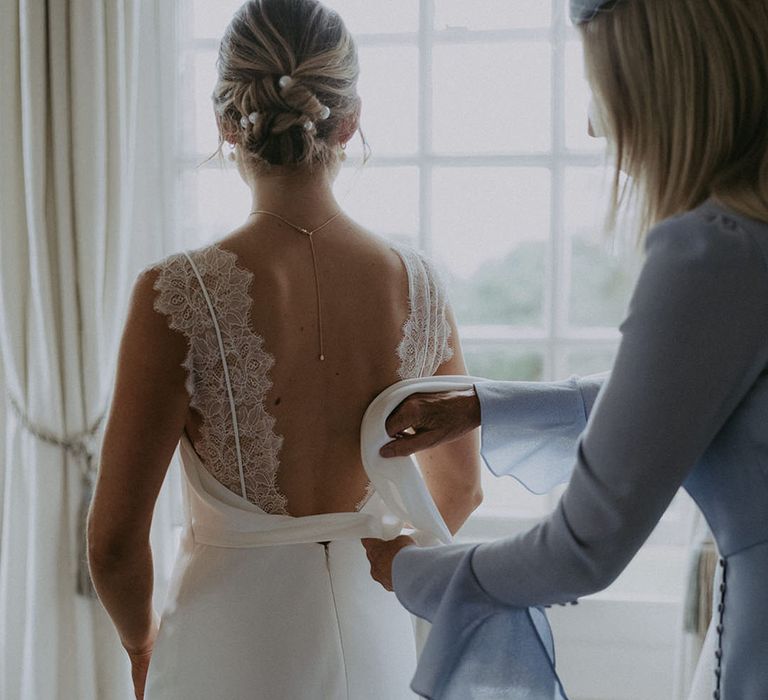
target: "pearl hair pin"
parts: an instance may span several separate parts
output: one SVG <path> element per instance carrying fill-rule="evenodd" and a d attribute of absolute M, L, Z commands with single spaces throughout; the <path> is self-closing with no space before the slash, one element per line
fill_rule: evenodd
<path fill-rule="evenodd" d="M 259 117 L 259 113 L 254 111 L 249 114 L 249 115 L 241 117 L 240 124 L 243 129 L 247 128 L 249 124 L 255 125 Z"/>
<path fill-rule="evenodd" d="M 278 80 L 278 84 L 281 90 L 287 89 L 294 84 L 294 79 L 288 75 L 283 75 Z M 326 105 L 322 105 L 318 117 L 319 120 L 325 120 L 329 118 L 331 114 L 331 109 Z M 312 131 L 315 127 L 315 123 L 311 120 L 308 120 L 303 123 L 303 128 L 308 131 Z"/>

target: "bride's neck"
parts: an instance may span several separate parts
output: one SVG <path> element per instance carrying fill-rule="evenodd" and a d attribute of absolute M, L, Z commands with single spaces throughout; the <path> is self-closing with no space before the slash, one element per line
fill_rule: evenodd
<path fill-rule="evenodd" d="M 333 181 L 329 173 L 321 172 L 307 173 L 272 174 L 254 178 L 251 183 L 252 201 L 252 211 L 258 209 L 270 211 L 284 216 L 299 225 L 312 226 L 325 217 L 332 216 L 340 209 L 332 190 Z"/>

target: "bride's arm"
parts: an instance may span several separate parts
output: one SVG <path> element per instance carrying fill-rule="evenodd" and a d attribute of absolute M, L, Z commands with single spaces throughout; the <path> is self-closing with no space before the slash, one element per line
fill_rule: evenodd
<path fill-rule="evenodd" d="M 416 457 L 433 498 L 450 531 L 455 534 L 470 515 L 482 503 L 480 444 L 479 430 L 473 430 L 455 440 L 420 452 Z M 451 345 L 453 349 L 453 358 L 441 364 L 436 375 L 466 375 L 467 371 L 454 316 L 451 310 L 447 308 L 447 317 L 451 327 Z"/>
<path fill-rule="evenodd" d="M 186 352 L 186 341 L 181 335 L 169 329 L 164 318 L 153 310 L 155 272 L 147 271 L 140 276 L 135 285 L 121 343 L 114 392 L 102 449 L 97 483 L 88 521 L 89 564 L 95 587 L 101 601 L 114 623 L 124 647 L 130 652 L 140 652 L 152 646 L 156 624 L 152 608 L 153 570 L 149 533 L 155 502 L 185 422 L 189 399 L 184 386 L 185 374 L 182 365 Z"/>

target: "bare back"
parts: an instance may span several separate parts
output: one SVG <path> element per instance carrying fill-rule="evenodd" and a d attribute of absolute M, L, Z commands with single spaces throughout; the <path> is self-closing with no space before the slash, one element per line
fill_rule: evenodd
<path fill-rule="evenodd" d="M 185 362 L 191 408 L 184 428 L 204 464 L 221 483 L 269 513 L 299 516 L 355 510 L 364 503 L 369 487 L 360 459 L 359 426 L 366 407 L 381 390 L 402 378 L 433 375 L 452 355 L 446 299 L 441 283 L 428 261 L 410 247 L 394 246 L 348 222 L 340 222 L 315 236 L 324 330 L 325 361 L 319 360 L 316 297 L 308 239 L 280 223 L 241 229 L 217 244 L 168 258 L 159 265 L 155 310 L 167 316 L 171 328 L 185 335 L 190 349 Z"/>

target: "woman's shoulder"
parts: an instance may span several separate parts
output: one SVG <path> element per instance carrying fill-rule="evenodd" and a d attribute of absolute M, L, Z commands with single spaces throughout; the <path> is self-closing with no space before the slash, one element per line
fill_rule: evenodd
<path fill-rule="evenodd" d="M 670 324 L 670 332 L 680 337 L 684 328 L 692 328 L 697 324 L 704 324 L 711 328 L 723 325 L 725 319 L 743 326 L 764 328 L 768 320 L 768 266 L 764 251 L 758 243 L 754 232 L 726 210 L 708 204 L 662 222 L 653 228 L 646 239 L 646 256 L 623 329 L 635 318 L 646 317 L 655 329 L 665 322 Z"/>
<path fill-rule="evenodd" d="M 133 295 L 147 311 L 151 310 L 167 318 L 168 324 L 172 329 L 192 334 L 200 325 L 201 321 L 207 319 L 209 302 L 226 305 L 227 310 L 246 308 L 250 300 L 246 292 L 252 275 L 237 265 L 237 255 L 214 242 L 206 245 L 174 252 L 145 266 L 135 281 Z"/>
<path fill-rule="evenodd" d="M 714 268 L 739 268 L 746 274 L 757 274 L 762 276 L 768 274 L 768 225 L 745 217 L 709 199 L 697 208 L 660 222 L 648 234 L 645 247 L 649 261 L 662 259 L 670 263 L 677 262 L 684 265 L 702 265 Z"/>
<path fill-rule="evenodd" d="M 417 285 L 427 285 L 443 293 L 446 289 L 446 273 L 441 263 L 435 260 L 432 256 L 410 243 L 390 242 L 389 247 L 398 255 L 406 269 L 412 282 Z"/>
<path fill-rule="evenodd" d="M 401 256 L 413 261 L 417 261 L 425 265 L 434 266 L 433 258 L 411 242 L 395 241 L 387 241 L 386 245 Z"/>
<path fill-rule="evenodd" d="M 215 259 L 226 257 L 228 252 L 221 245 L 221 240 L 196 247 L 182 249 L 168 254 L 147 264 L 141 272 L 139 276 L 147 276 L 155 279 L 167 274 L 177 272 L 191 271 L 192 264 L 205 264 Z"/>

